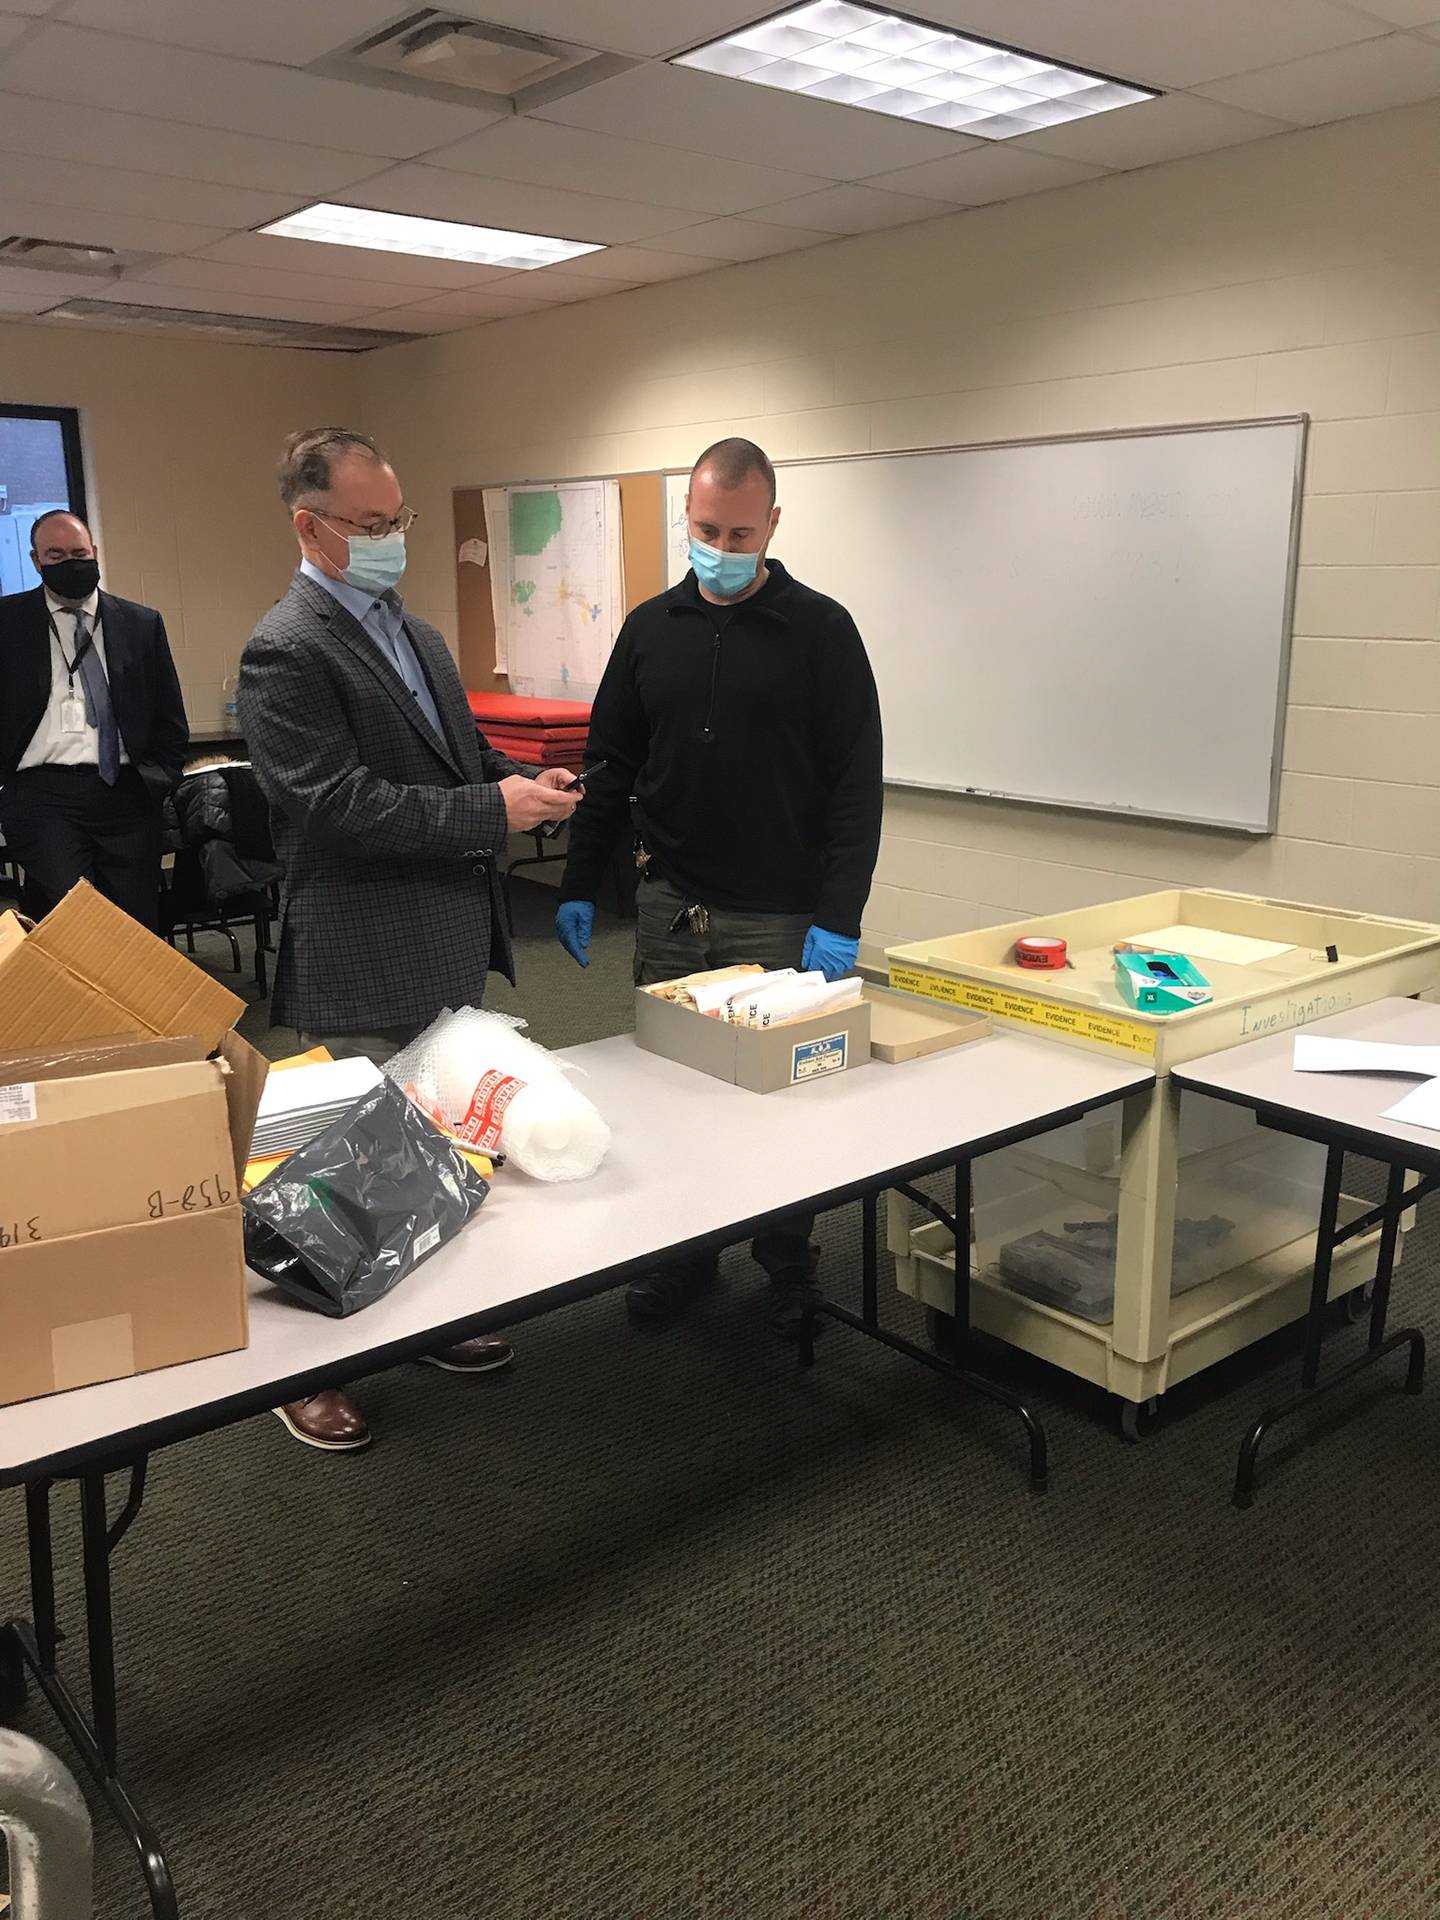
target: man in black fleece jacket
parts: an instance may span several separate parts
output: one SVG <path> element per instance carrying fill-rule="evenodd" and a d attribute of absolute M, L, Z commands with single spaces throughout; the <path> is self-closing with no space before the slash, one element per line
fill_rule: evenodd
<path fill-rule="evenodd" d="M 640 985 L 740 962 L 815 968 L 836 979 L 853 967 L 879 843 L 882 797 L 880 714 L 873 676 L 855 624 L 842 606 L 796 581 L 766 552 L 780 519 L 773 466 L 761 449 L 745 439 L 728 439 L 706 450 L 693 470 L 687 502 L 692 570 L 681 584 L 637 607 L 623 625 L 594 703 L 587 760 L 605 762 L 573 819 L 557 924 L 560 940 L 581 966 L 587 965 L 596 889 L 617 842 L 634 824 L 643 854 L 636 961 Z M 814 1267 L 810 1216 L 794 1216 L 756 1241 L 753 1251 L 776 1288 L 772 1317 L 780 1333 L 796 1332 Z M 669 1323 L 714 1263 L 658 1270 L 633 1283 L 626 1298 L 635 1321 Z"/>

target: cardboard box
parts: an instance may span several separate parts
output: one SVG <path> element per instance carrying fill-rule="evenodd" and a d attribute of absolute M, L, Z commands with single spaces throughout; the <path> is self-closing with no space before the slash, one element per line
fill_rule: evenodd
<path fill-rule="evenodd" d="M 871 1056 L 890 1064 L 897 1064 L 969 1043 L 988 1035 L 993 1030 L 988 1017 L 950 1008 L 868 983 L 864 990 L 864 999 L 871 1009 Z"/>
<path fill-rule="evenodd" d="M 638 989 L 636 997 L 636 1041 L 642 1048 L 756 1093 L 768 1093 L 821 1078 L 867 1063 L 870 1052 L 870 1007 L 866 1004 L 767 1029 L 744 1029 L 692 1011 Z"/>
<path fill-rule="evenodd" d="M 249 1337 L 239 1190 L 267 1065 L 232 1029 L 245 1003 L 82 883 L 34 928 L 12 912 L 0 917 L 0 1404 L 244 1347 Z"/>

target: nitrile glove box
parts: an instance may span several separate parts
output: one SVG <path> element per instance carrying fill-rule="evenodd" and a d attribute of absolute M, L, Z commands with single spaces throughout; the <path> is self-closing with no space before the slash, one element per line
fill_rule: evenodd
<path fill-rule="evenodd" d="M 869 1003 L 770 1028 L 754 1029 L 732 1025 L 637 989 L 635 1041 L 641 1048 L 761 1095 L 818 1081 L 869 1062 L 871 1014 Z"/>

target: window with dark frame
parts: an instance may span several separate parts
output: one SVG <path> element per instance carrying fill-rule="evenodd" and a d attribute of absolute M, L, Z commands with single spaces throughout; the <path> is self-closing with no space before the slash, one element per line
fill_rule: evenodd
<path fill-rule="evenodd" d="M 60 508 L 86 518 L 87 507 L 77 410 L 70 408 L 48 408 L 0 402 L 0 594 L 11 594 L 36 587 L 40 581 L 30 557 L 31 527 L 40 514 Z"/>

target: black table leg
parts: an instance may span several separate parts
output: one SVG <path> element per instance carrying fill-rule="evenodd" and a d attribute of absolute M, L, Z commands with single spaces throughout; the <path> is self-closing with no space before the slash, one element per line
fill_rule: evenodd
<path fill-rule="evenodd" d="M 97 1467 L 79 1476 L 82 1551 L 91 1703 L 90 1719 L 56 1667 L 59 1633 L 56 1615 L 49 1482 L 34 1483 L 26 1492 L 33 1622 L 14 1618 L 0 1630 L 0 1638 L 15 1650 L 46 1697 L 136 1853 L 145 1881 L 154 1920 L 178 1920 L 179 1908 L 161 1843 L 131 1794 L 119 1769 L 115 1657 L 110 1558 L 139 1512 L 144 1493 L 146 1462 L 131 1465 L 126 1505 L 113 1525 L 108 1521 L 105 1468 Z"/>
<path fill-rule="evenodd" d="M 1424 1335 L 1417 1327 L 1404 1328 L 1386 1338 L 1385 1328 L 1401 1218 L 1418 1199 L 1420 1188 L 1405 1191 L 1405 1169 L 1397 1167 L 1390 1170 L 1385 1201 L 1372 1214 L 1343 1231 L 1337 1229 L 1345 1155 L 1343 1148 L 1331 1147 L 1327 1160 L 1303 1353 L 1300 1392 L 1263 1413 L 1245 1435 L 1240 1446 L 1232 1500 L 1237 1509 L 1248 1509 L 1253 1503 L 1258 1456 L 1264 1440 L 1274 1426 L 1321 1395 L 1350 1380 L 1390 1353 L 1405 1347 L 1409 1355 L 1404 1391 L 1416 1395 L 1422 1390 L 1426 1348 Z M 1334 1250 L 1361 1227 L 1377 1219 L 1382 1227 L 1367 1348 L 1322 1381 L 1319 1376 Z"/>
<path fill-rule="evenodd" d="M 955 1362 L 924 1349 L 881 1326 L 878 1311 L 878 1203 L 882 1188 L 862 1199 L 862 1311 L 859 1315 L 817 1293 L 807 1301 L 801 1324 L 799 1345 L 801 1366 L 813 1366 L 816 1319 L 821 1314 L 855 1330 L 1014 1413 L 1021 1422 L 1028 1441 L 1032 1486 L 1043 1492 L 1048 1479 L 1048 1444 L 1045 1430 L 1033 1412 L 1018 1396 L 963 1364 L 965 1356 L 963 1345 Z M 969 1317 L 970 1173 L 968 1161 L 956 1165 L 956 1198 L 964 1207 L 952 1218 L 945 1209 L 918 1190 L 901 1184 L 897 1189 L 923 1206 L 954 1233 L 956 1249 L 956 1310 L 968 1332 Z"/>

